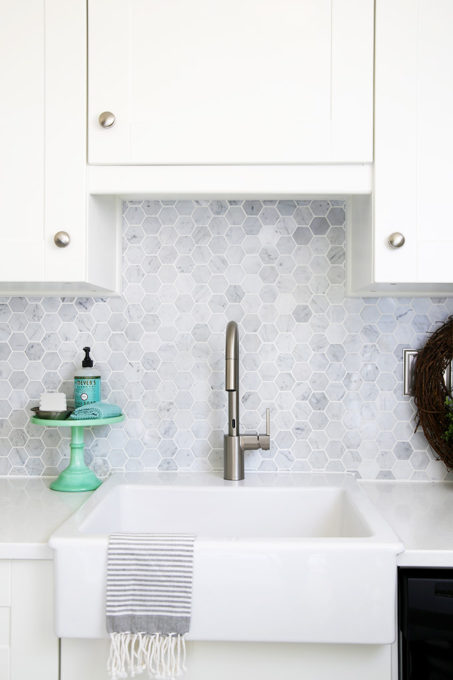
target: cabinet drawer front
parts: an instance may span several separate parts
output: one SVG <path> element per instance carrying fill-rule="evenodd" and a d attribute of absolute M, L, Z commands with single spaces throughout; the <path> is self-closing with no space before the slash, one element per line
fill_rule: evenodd
<path fill-rule="evenodd" d="M 373 1 L 367 0 L 215 0 L 89 0 L 89 160 L 96 164 L 243 164 L 334 162 L 370 162 L 372 157 L 373 45 Z M 115 121 L 111 127 L 103 127 L 99 121 L 100 113 L 108 111 L 114 113 Z"/>

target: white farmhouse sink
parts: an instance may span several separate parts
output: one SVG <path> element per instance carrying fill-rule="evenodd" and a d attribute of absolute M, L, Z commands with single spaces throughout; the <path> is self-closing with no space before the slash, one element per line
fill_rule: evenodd
<path fill-rule="evenodd" d="M 395 636 L 396 554 L 404 548 L 350 475 L 297 474 L 250 474 L 242 482 L 226 482 L 214 473 L 134 473 L 114 475 L 68 520 L 51 536 L 50 545 L 55 551 L 56 599 L 56 628 L 59 637 L 106 637 L 104 616 L 106 557 L 108 534 L 112 532 L 191 532 L 197 535 L 195 546 L 192 619 L 189 639 L 206 640 L 349 643 L 391 643 Z"/>

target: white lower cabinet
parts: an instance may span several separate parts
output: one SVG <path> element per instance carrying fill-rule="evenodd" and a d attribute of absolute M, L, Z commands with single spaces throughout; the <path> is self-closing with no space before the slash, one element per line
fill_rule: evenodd
<path fill-rule="evenodd" d="M 53 615 L 53 562 L 49 560 L 0 560 L 0 680 L 59 680 L 59 642 L 54 632 Z"/>
<path fill-rule="evenodd" d="M 363 678 L 370 680 L 391 680 L 391 645 L 335 645 L 248 643 L 188 642 L 187 669 L 182 680 L 261 680 L 333 680 L 348 680 Z M 109 644 L 107 640 L 61 639 L 61 680 L 108 680 L 106 665 Z M 137 677 L 145 679 L 149 676 L 145 673 Z"/>

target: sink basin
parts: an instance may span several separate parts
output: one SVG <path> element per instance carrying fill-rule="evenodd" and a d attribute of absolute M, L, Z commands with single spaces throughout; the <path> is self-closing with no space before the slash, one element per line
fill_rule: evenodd
<path fill-rule="evenodd" d="M 348 537 L 371 536 L 371 530 L 361 514 L 351 501 L 345 489 L 332 487 L 308 488 L 293 487 L 243 486 L 239 487 L 169 486 L 153 488 L 141 481 L 135 484 L 118 484 L 100 500 L 86 518 L 80 522 L 80 531 L 87 535 L 117 532 L 193 532 L 199 537 L 219 538 Z"/>
<path fill-rule="evenodd" d="M 205 640 L 354 643 L 390 644 L 395 637 L 395 608 L 396 555 L 403 547 L 351 476 L 339 474 L 249 474 L 243 482 L 226 482 L 214 473 L 133 473 L 114 475 L 95 492 L 83 506 L 52 535 L 50 545 L 55 550 L 56 624 L 58 637 L 106 637 L 104 616 L 106 557 L 108 534 L 114 532 L 188 532 L 196 534 L 191 629 L 188 639 Z"/>

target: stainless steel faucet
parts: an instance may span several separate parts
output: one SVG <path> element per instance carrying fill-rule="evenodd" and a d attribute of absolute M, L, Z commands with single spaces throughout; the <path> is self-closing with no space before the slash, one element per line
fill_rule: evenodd
<path fill-rule="evenodd" d="M 239 352 L 238 327 L 236 322 L 231 321 L 227 324 L 226 333 L 225 370 L 225 388 L 228 394 L 228 433 L 224 437 L 224 480 L 244 480 L 244 451 L 249 450 L 263 449 L 268 450 L 270 446 L 270 410 L 266 408 L 266 434 L 255 434 L 251 435 L 239 433 Z"/>

